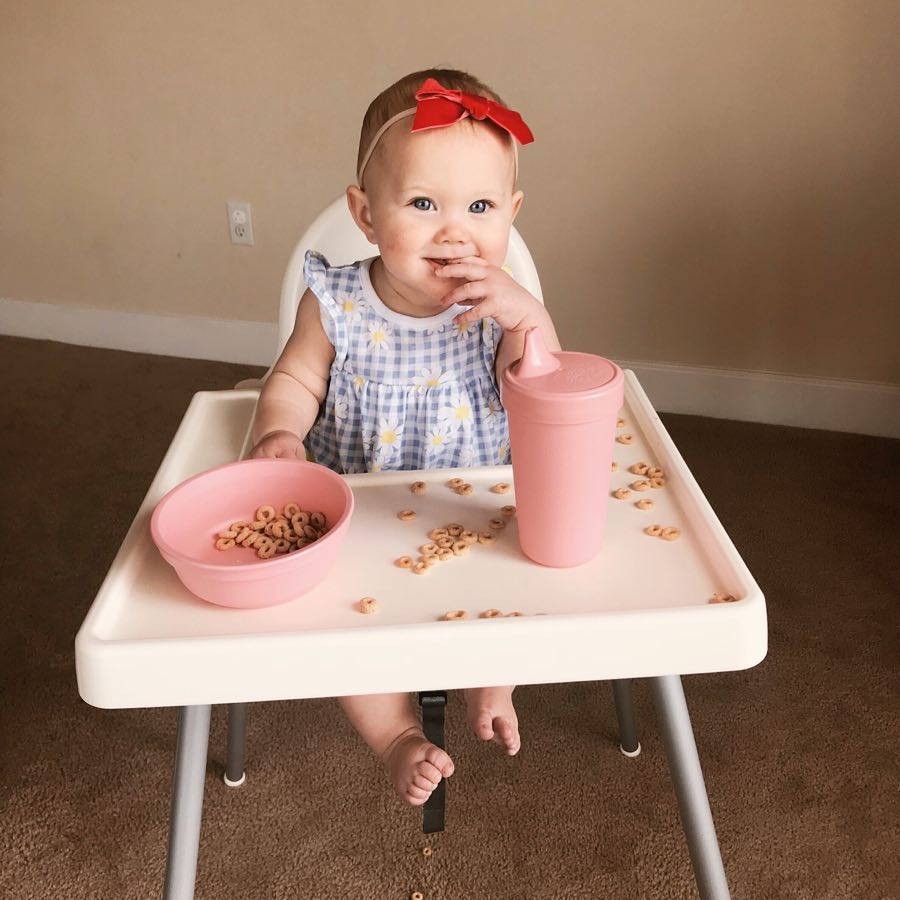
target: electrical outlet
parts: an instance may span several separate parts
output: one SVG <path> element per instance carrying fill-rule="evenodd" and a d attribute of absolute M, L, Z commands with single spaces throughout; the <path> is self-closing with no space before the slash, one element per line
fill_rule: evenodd
<path fill-rule="evenodd" d="M 254 242 L 250 203 L 227 201 L 229 234 L 232 243 L 252 246 Z"/>

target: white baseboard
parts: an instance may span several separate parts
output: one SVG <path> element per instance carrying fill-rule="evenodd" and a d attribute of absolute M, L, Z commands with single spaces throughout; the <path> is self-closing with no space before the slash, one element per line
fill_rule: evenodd
<path fill-rule="evenodd" d="M 269 366 L 273 360 L 277 344 L 277 326 L 269 323 L 176 316 L 154 315 L 65 306 L 0 298 L 0 334 L 53 341 L 79 345 L 161 355 Z"/>
<path fill-rule="evenodd" d="M 653 404 L 660 411 L 900 438 L 900 385 L 699 367 L 639 360 L 615 360 L 621 367 L 633 369 Z M 271 365 L 277 344 L 277 326 L 273 323 L 152 315 L 70 307 L 0 298 L 0 334 L 128 351 L 265 366 Z"/>
<path fill-rule="evenodd" d="M 773 373 L 718 369 L 634 360 L 616 360 L 621 367 L 633 369 L 656 410 L 738 420 L 899 438 L 900 434 L 900 385 L 822 378 L 813 378 Z"/>

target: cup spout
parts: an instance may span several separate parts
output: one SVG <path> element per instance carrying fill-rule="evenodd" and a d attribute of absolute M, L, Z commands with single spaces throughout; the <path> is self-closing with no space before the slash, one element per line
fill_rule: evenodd
<path fill-rule="evenodd" d="M 521 378 L 535 377 L 548 374 L 559 369 L 562 365 L 560 361 L 547 347 L 539 327 L 530 327 L 526 332 L 523 353 L 516 369 L 516 375 Z"/>

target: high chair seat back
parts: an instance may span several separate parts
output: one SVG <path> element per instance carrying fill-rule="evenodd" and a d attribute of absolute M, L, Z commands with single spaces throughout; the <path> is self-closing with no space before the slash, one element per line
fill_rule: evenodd
<path fill-rule="evenodd" d="M 319 214 L 299 240 L 289 262 L 283 283 L 280 302 L 277 355 L 281 353 L 293 329 L 299 300 L 306 288 L 303 272 L 304 258 L 307 250 L 313 249 L 322 253 L 332 266 L 346 265 L 377 254 L 377 247 L 369 243 L 352 218 L 345 196 L 341 195 Z M 505 265 L 510 269 L 513 278 L 543 303 L 539 278 L 531 256 L 521 236 L 513 226 Z"/>

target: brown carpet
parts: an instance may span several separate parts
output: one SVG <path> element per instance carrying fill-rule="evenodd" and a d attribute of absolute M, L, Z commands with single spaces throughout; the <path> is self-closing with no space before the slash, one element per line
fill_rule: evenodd
<path fill-rule="evenodd" d="M 898 814 L 898 507 L 896 485 L 900 445 L 889 440 L 666 414 L 665 423 L 768 599 L 770 655 L 751 671 L 683 679 L 728 877 L 735 900 L 883 900 L 900 897 Z M 160 897 L 166 848 L 176 717 L 174 710 L 98 710 L 76 695 L 73 639 L 194 390 L 226 388 L 260 370 L 0 337 L 2 500 L 0 578 L 7 625 L 2 631 L 3 726 L 0 847 L 0 896 L 14 900 L 119 900 Z M 448 789 L 448 831 L 427 839 L 421 832 L 421 815 L 396 800 L 384 774 L 330 699 L 274 703 L 250 707 L 247 784 L 237 791 L 223 787 L 225 710 L 214 709 L 196 897 L 403 900 L 419 889 L 427 900 L 678 900 L 697 896 L 648 686 L 637 681 L 634 701 L 644 753 L 632 761 L 619 753 L 610 685 L 524 686 L 516 691 L 524 748 L 512 761 L 467 735 L 461 699 L 451 694 L 447 741 L 458 767 Z"/>

